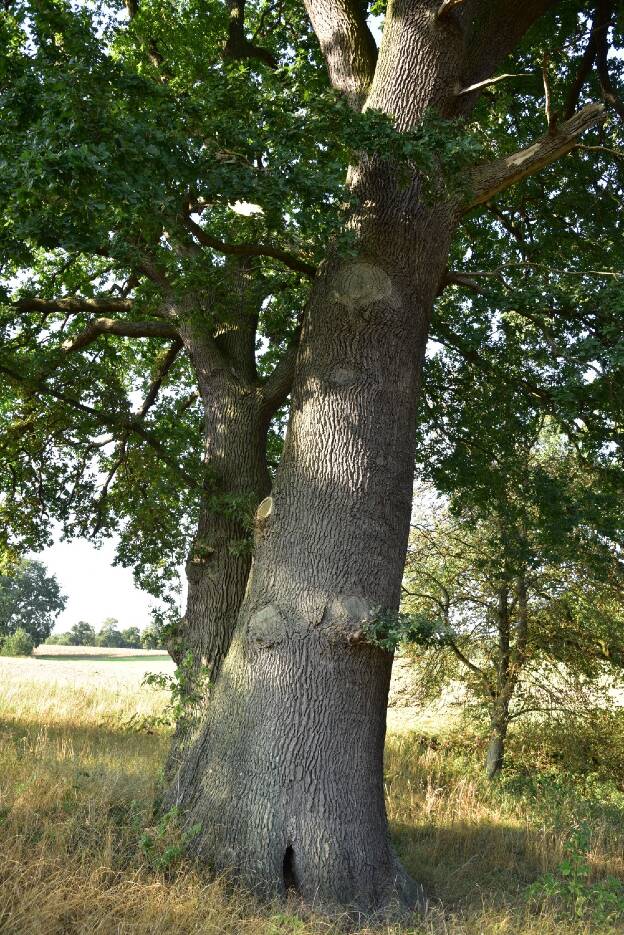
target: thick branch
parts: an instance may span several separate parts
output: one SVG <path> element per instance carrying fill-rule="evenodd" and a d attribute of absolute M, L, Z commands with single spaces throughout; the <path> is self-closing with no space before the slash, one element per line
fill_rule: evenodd
<path fill-rule="evenodd" d="M 200 244 L 223 254 L 243 257 L 264 256 L 276 259 L 289 268 L 312 277 L 316 274 L 316 267 L 287 251 L 264 244 L 255 244 L 243 243 L 231 244 L 225 243 L 210 235 L 190 217 L 185 219 L 185 224 Z"/>
<path fill-rule="evenodd" d="M 584 107 L 571 118 L 558 126 L 554 132 L 548 133 L 526 149 L 476 168 L 472 170 L 470 182 L 472 196 L 464 205 L 465 211 L 485 202 L 501 191 L 536 173 L 573 149 L 579 136 L 584 132 L 602 122 L 605 117 L 604 105 L 595 103 Z"/>
<path fill-rule="evenodd" d="M 566 121 L 571 118 L 577 109 L 582 89 L 590 74 L 593 66 L 596 54 L 596 44 L 594 32 L 594 26 L 592 23 L 588 40 L 575 77 L 568 91 L 565 104 L 563 117 Z"/>
<path fill-rule="evenodd" d="M 120 298 L 88 298 L 75 296 L 55 300 L 51 300 L 33 297 L 28 297 L 20 299 L 12 304 L 17 310 L 28 312 L 32 311 L 47 314 L 59 313 L 66 314 L 77 314 L 86 312 L 95 313 L 122 313 L 131 311 L 134 303 L 130 299 Z"/>
<path fill-rule="evenodd" d="M 291 390 L 294 376 L 297 356 L 299 348 L 300 328 L 298 328 L 292 340 L 272 372 L 267 378 L 262 387 L 262 394 L 264 402 L 263 408 L 268 416 L 272 416 L 285 402 Z"/>
<path fill-rule="evenodd" d="M 620 118 L 624 120 L 624 101 L 619 97 L 610 75 L 608 60 L 609 45 L 608 34 L 615 10 L 615 3 L 611 0 L 600 0 L 597 4 L 594 32 L 596 43 L 596 62 L 598 75 L 601 88 L 606 103 L 614 109 Z"/>
<path fill-rule="evenodd" d="M 377 57 L 377 47 L 366 21 L 365 6 L 360 0 L 306 0 L 306 8 L 326 60 L 331 84 L 338 91 L 344 95 L 354 109 L 360 110 L 373 79 Z"/>
<path fill-rule="evenodd" d="M 465 85 L 476 84 L 495 72 L 499 66 L 513 50 L 535 21 L 557 4 L 560 0 L 523 0 L 522 4 L 516 0 L 482 0 L 477 4 L 467 4 L 465 17 L 461 7 L 458 15 L 463 17 L 467 50 L 466 61 L 463 77 Z M 475 16 L 469 15 L 476 6 Z"/>
<path fill-rule="evenodd" d="M 440 281 L 437 292 L 437 296 L 441 295 L 447 286 L 454 285 L 465 288 L 477 293 L 482 293 L 483 291 L 481 286 L 468 274 L 461 273 L 447 270 Z"/>
<path fill-rule="evenodd" d="M 150 386 L 143 403 L 138 413 L 138 418 L 144 419 L 150 408 L 154 405 L 163 382 L 174 363 L 179 353 L 183 346 L 181 339 L 177 336 L 160 361 L 157 372 Z"/>
<path fill-rule="evenodd" d="M 273 69 L 277 68 L 277 60 L 270 50 L 261 46 L 257 46 L 246 37 L 244 25 L 245 0 L 228 0 L 229 15 L 228 36 L 223 51 L 224 57 L 234 60 L 257 59 Z"/>
<path fill-rule="evenodd" d="M 92 343 L 102 334 L 111 334 L 119 336 L 138 338 L 178 338 L 178 332 L 174 327 L 165 322 L 145 321 L 133 322 L 107 318 L 98 318 L 88 324 L 82 332 L 73 339 L 66 341 L 63 345 L 63 350 L 67 353 L 72 353 L 85 347 Z"/>

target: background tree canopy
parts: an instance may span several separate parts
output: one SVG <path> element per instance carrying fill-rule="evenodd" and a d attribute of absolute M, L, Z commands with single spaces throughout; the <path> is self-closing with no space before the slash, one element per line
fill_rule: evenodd
<path fill-rule="evenodd" d="M 54 575 L 48 575 L 44 563 L 34 560 L 22 560 L 10 570 L 10 573 L 0 576 L 0 639 L 9 636 L 20 628 L 29 634 L 35 646 L 41 643 L 50 635 L 56 619 L 66 605 L 67 598 L 62 592 Z"/>

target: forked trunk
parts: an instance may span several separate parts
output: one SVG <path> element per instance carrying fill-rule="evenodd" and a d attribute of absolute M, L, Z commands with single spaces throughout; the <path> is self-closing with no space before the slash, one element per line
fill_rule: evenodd
<path fill-rule="evenodd" d="M 188 590 L 186 612 L 178 631 L 174 652 L 178 662 L 187 652 L 192 654 L 194 664 L 203 668 L 209 680 L 214 680 L 230 645 L 248 579 L 252 550 L 251 534 L 246 517 L 253 515 L 260 500 L 268 494 L 270 481 L 266 465 L 266 426 L 260 418 L 256 400 L 252 398 L 235 401 L 236 411 L 227 419 L 227 396 L 223 393 L 212 392 L 210 403 L 217 417 L 222 420 L 223 431 L 218 441 L 221 450 L 219 459 L 211 457 L 215 444 L 215 432 L 206 433 L 207 462 L 211 467 L 217 462 L 220 469 L 213 489 L 208 489 L 203 498 L 197 533 L 191 548 L 186 565 Z"/>
<path fill-rule="evenodd" d="M 397 610 L 410 518 L 417 395 L 430 306 L 445 257 L 445 239 L 437 240 L 429 217 L 428 240 L 417 257 L 412 243 L 381 261 L 372 256 L 328 263 L 316 284 L 304 328 L 286 447 L 272 497 L 257 514 L 255 559 L 234 639 L 213 691 L 204 727 L 169 789 L 168 804 L 181 806 L 189 823 L 202 825 L 191 847 L 213 867 L 233 870 L 248 884 L 267 894 L 283 893 L 291 885 L 309 902 L 324 908 L 349 906 L 365 912 L 417 905 L 420 891 L 398 864 L 389 839 L 383 793 L 383 748 L 391 656 L 366 642 L 365 625 L 380 611 Z"/>

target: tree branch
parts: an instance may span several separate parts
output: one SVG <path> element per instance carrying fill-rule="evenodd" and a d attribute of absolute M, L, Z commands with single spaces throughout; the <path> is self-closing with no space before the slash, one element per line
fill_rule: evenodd
<path fill-rule="evenodd" d="M 470 186 L 473 194 L 464 205 L 464 212 L 485 202 L 501 191 L 536 173 L 573 149 L 579 136 L 584 132 L 602 122 L 605 118 L 604 105 L 595 103 L 583 108 L 567 121 L 561 123 L 554 132 L 549 132 L 526 149 L 483 165 L 475 167 L 470 174 Z"/>
<path fill-rule="evenodd" d="M 119 336 L 138 338 L 168 338 L 179 339 L 177 330 L 166 322 L 146 321 L 133 322 L 106 318 L 98 318 L 88 324 L 86 328 L 76 337 L 65 342 L 62 346 L 64 353 L 72 353 L 85 347 L 92 343 L 102 334 L 111 334 Z"/>
<path fill-rule="evenodd" d="M 460 11 L 463 20 L 467 53 L 463 77 L 465 85 L 477 84 L 489 75 L 494 73 L 510 52 L 514 49 L 533 23 L 557 4 L 560 0 L 523 0 L 522 4 L 514 0 L 481 0 L 476 6 L 475 16 L 470 16 L 471 9 L 467 10 L 465 15 Z"/>
<path fill-rule="evenodd" d="M 0 372 L 4 374 L 14 383 L 37 395 L 49 396 L 95 419 L 98 424 L 138 435 L 157 453 L 159 457 L 184 483 L 189 489 L 198 489 L 202 486 L 198 481 L 185 471 L 167 451 L 159 440 L 147 429 L 141 424 L 141 420 L 136 417 L 126 417 L 89 406 L 78 399 L 56 390 L 48 384 L 45 379 L 24 376 L 4 364 L 0 363 Z"/>
<path fill-rule="evenodd" d="M 548 53 L 544 53 L 542 61 L 542 74 L 544 90 L 545 106 L 545 112 L 548 130 L 551 134 L 555 132 L 557 124 L 557 115 L 553 108 L 549 74 L 549 66 L 550 62 Z"/>
<path fill-rule="evenodd" d="M 179 353 L 183 346 L 183 342 L 177 336 L 160 361 L 158 369 L 153 381 L 151 384 L 144 401 L 137 415 L 143 421 L 150 408 L 154 405 L 163 382 L 174 363 Z"/>
<path fill-rule="evenodd" d="M 164 379 L 174 363 L 183 344 L 178 338 L 167 351 L 161 361 L 156 375 L 147 393 L 144 401 L 137 415 L 137 419 L 143 422 L 149 410 L 155 402 Z M 120 440 L 117 448 L 115 460 L 109 471 L 94 505 L 94 511 L 97 518 L 93 530 L 95 534 L 102 528 L 104 518 L 103 511 L 110 487 L 119 469 L 127 458 L 128 440 L 129 432 L 125 432 Z"/>
<path fill-rule="evenodd" d="M 615 9 L 615 0 L 598 0 L 596 11 L 594 33 L 596 44 L 596 62 L 598 75 L 601 88 L 606 103 L 614 109 L 620 118 L 624 121 L 624 102 L 619 96 L 611 79 L 608 62 L 609 43 L 608 38 L 608 32 L 611 25 Z"/>
<path fill-rule="evenodd" d="M 274 55 L 269 49 L 256 45 L 246 37 L 244 25 L 245 5 L 245 0 L 228 0 L 229 17 L 228 30 L 228 36 L 223 51 L 224 57 L 234 60 L 257 59 L 273 69 L 277 68 L 278 63 Z"/>
<path fill-rule="evenodd" d="M 106 312 L 115 313 L 131 312 L 135 304 L 132 300 L 124 298 L 117 299 L 113 298 L 88 298 L 75 296 L 53 300 L 43 299 L 35 297 L 25 297 L 14 302 L 12 306 L 21 311 L 33 311 L 48 314 L 58 313 L 67 314 L 77 314 L 85 312 L 98 313 Z"/>
<path fill-rule="evenodd" d="M 458 659 L 484 683 L 489 693 L 491 694 L 491 689 L 485 674 L 483 670 L 475 664 L 461 651 L 457 645 L 448 635 L 446 639 L 447 644 Z"/>
<path fill-rule="evenodd" d="M 447 15 L 450 11 L 464 2 L 466 0 L 443 0 L 437 12 L 437 18 L 441 18 Z"/>
<path fill-rule="evenodd" d="M 457 97 L 471 93 L 485 87 L 490 86 L 511 78 L 526 77 L 533 77 L 532 73 L 506 73 L 501 75 L 485 79 L 462 89 L 456 92 Z"/>
<path fill-rule="evenodd" d="M 577 109 L 580 98 L 581 91 L 589 76 L 596 56 L 596 45 L 594 31 L 596 25 L 592 24 L 586 46 L 580 61 L 576 75 L 568 91 L 564 108 L 563 119 L 567 120 L 571 118 Z"/>
<path fill-rule="evenodd" d="M 223 254 L 243 257 L 264 256 L 276 259 L 289 268 L 306 275 L 312 277 L 316 274 L 316 267 L 288 251 L 265 244 L 252 244 L 246 243 L 228 244 L 217 239 L 209 234 L 191 218 L 187 217 L 183 221 L 200 244 Z"/>
<path fill-rule="evenodd" d="M 345 96 L 355 110 L 361 109 L 374 76 L 378 48 L 366 21 L 364 4 L 358 0 L 305 0 L 306 8 L 326 61 L 331 85 Z"/>
<path fill-rule="evenodd" d="M 291 390 L 294 377 L 296 361 L 299 347 L 301 328 L 298 327 L 289 345 L 278 362 L 273 371 L 266 379 L 262 387 L 263 407 L 265 414 L 271 416 L 284 404 Z"/>
<path fill-rule="evenodd" d="M 153 66 L 159 70 L 163 64 L 164 60 L 153 38 L 150 35 L 147 39 L 147 51 L 148 57 Z M 139 4 L 138 0 L 125 0 L 125 4 L 130 20 L 133 20 L 139 11 Z"/>

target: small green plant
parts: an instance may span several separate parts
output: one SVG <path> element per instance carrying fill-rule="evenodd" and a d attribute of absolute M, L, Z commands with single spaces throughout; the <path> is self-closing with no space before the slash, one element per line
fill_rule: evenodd
<path fill-rule="evenodd" d="M 34 643 L 30 635 L 22 628 L 17 628 L 14 633 L 7 636 L 0 642 L 0 654 L 6 656 L 31 656 L 34 649 Z"/>
<path fill-rule="evenodd" d="M 583 822 L 574 829 L 564 849 L 563 858 L 554 873 L 546 874 L 532 885 L 529 890 L 530 897 L 553 899 L 560 903 L 563 909 L 578 919 L 590 917 L 597 921 L 613 921 L 624 918 L 624 884 L 615 878 L 609 877 L 595 882 L 591 881 L 592 869 L 587 857 L 590 849 L 591 836 L 588 824 Z"/>
<path fill-rule="evenodd" d="M 131 720 L 129 726 L 147 729 L 178 724 L 183 720 L 192 720 L 200 703 L 205 701 L 207 695 L 209 679 L 209 669 L 203 666 L 195 667 L 192 653 L 188 652 L 176 668 L 173 675 L 162 673 L 149 673 L 144 678 L 141 684 L 160 690 L 170 691 L 170 700 L 160 716 L 143 717 L 139 723 L 135 715 Z"/>
<path fill-rule="evenodd" d="M 304 935 L 306 928 L 306 924 L 304 920 L 294 915 L 282 913 L 278 913 L 270 919 L 270 926 L 267 935 L 300 935 Z"/>
<path fill-rule="evenodd" d="M 201 832 L 201 824 L 195 824 L 183 831 L 179 828 L 179 811 L 178 807 L 173 807 L 161 817 L 157 825 L 144 831 L 139 840 L 139 848 L 149 866 L 154 870 L 163 871 L 171 869 L 181 858 L 190 841 Z"/>

